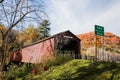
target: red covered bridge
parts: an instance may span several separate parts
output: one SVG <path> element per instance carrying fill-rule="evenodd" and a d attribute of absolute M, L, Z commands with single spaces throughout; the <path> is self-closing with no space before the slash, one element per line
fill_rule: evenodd
<path fill-rule="evenodd" d="M 71 52 L 74 55 L 73 58 L 80 58 L 80 42 L 79 38 L 78 38 L 72 33 L 68 30 L 69 31 L 62 32 L 52 36 L 43 40 L 39 41 L 36 42 L 30 45 L 28 45 L 24 47 L 21 49 L 17 50 L 10 54 L 10 62 L 19 62 L 34 63 L 39 63 L 42 59 L 47 58 L 48 58 L 53 54 L 55 50 L 59 50 L 63 52 L 64 54 L 67 51 Z"/>

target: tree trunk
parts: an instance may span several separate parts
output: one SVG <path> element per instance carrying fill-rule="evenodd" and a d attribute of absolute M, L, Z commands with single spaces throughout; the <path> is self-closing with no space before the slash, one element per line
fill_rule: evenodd
<path fill-rule="evenodd" d="M 2 46 L 0 47 L 1 49 L 0 48 L 1 58 L 1 63 L 0 72 L 3 72 L 6 59 L 6 55 L 7 47 L 6 42 L 3 38 L 2 40 Z"/>
<path fill-rule="evenodd" d="M 5 54 L 4 50 L 1 50 L 1 67 L 0 71 L 2 72 L 4 68 L 6 57 L 5 59 Z"/>

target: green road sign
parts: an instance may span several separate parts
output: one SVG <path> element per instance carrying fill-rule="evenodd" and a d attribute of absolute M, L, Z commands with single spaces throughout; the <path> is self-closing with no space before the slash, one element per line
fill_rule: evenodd
<path fill-rule="evenodd" d="M 95 34 L 97 35 L 104 36 L 104 27 L 97 25 L 95 25 Z"/>

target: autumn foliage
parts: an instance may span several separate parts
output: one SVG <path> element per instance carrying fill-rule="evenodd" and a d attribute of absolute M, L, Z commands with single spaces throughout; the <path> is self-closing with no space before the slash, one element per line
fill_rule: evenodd
<path fill-rule="evenodd" d="M 105 47 L 114 48 L 120 49 L 120 37 L 114 34 L 109 32 L 105 32 L 104 41 L 104 45 Z M 81 39 L 81 45 L 84 49 L 85 48 L 91 47 L 95 45 L 95 37 L 94 32 L 88 32 L 90 33 L 86 33 L 77 35 L 77 37 Z"/>

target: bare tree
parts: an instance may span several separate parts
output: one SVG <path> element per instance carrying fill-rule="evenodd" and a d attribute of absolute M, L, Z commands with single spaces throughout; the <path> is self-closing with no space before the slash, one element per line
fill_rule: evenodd
<path fill-rule="evenodd" d="M 21 26 L 22 28 L 24 24 L 24 27 L 31 23 L 32 24 L 36 24 L 41 22 L 43 20 L 41 19 L 47 18 L 46 14 L 44 12 L 43 2 L 40 0 L 4 0 L 4 2 L 0 3 L 0 21 L 7 29 L 4 33 L 1 27 L 0 30 L 1 38 L 1 42 L 2 42 L 0 47 L 1 63 L 1 69 L 2 71 L 4 64 L 5 66 L 6 56 L 7 52 L 8 54 L 7 50 L 8 40 L 8 36 L 13 28 L 16 29 L 20 29 Z"/>

